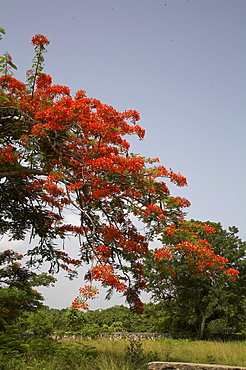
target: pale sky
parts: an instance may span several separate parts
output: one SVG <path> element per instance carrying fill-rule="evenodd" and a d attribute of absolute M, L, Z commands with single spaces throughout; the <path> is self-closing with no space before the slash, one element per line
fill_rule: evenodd
<path fill-rule="evenodd" d="M 69 86 L 72 92 L 82 89 L 87 91 L 87 96 L 97 98 L 121 111 L 135 109 L 141 113 L 140 125 L 146 130 L 145 141 L 139 141 L 133 138 L 131 151 L 149 157 L 159 157 L 162 164 L 187 177 L 189 186 L 183 189 L 171 187 L 173 194 L 186 197 L 192 204 L 187 217 L 205 221 L 221 222 L 224 228 L 234 225 L 239 228 L 241 238 L 246 241 L 246 171 L 245 167 L 246 139 L 246 0 L 41 0 L 1 0 L 0 26 L 6 30 L 6 35 L 0 43 L 0 54 L 9 51 L 19 69 L 14 77 L 24 80 L 26 70 L 30 68 L 34 50 L 29 42 L 32 36 L 39 33 L 44 34 L 51 42 L 45 56 L 45 72 L 52 76 L 54 83 Z M 83 282 L 81 278 L 72 283 L 61 278 L 55 289 L 43 289 L 47 305 L 59 308 L 69 306 Z M 92 308 L 99 308 L 124 303 L 115 296 L 108 304 L 101 297 L 93 303 Z M 0 244 L 1 249 L 7 248 L 5 238 Z M 20 250 L 25 247 L 19 243 Z"/>

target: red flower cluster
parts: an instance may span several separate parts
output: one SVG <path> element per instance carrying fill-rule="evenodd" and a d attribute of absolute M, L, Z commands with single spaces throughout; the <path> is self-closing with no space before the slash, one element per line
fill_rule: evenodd
<path fill-rule="evenodd" d="M 236 269 L 227 269 L 226 271 L 225 269 L 225 274 L 230 276 L 233 280 L 236 280 L 239 274 L 239 271 Z"/>
<path fill-rule="evenodd" d="M 6 58 L 8 62 L 12 62 L 12 56 L 11 55 L 7 53 L 6 56 Z"/>
<path fill-rule="evenodd" d="M 87 310 L 89 308 L 89 304 L 86 302 L 89 298 L 90 299 L 94 300 L 99 293 L 99 291 L 96 287 L 92 287 L 91 285 L 87 285 L 79 289 L 79 293 L 80 293 L 78 297 L 76 297 L 72 303 L 72 308 L 80 310 L 81 309 Z"/>
<path fill-rule="evenodd" d="M 18 161 L 16 160 L 20 157 L 18 156 L 20 155 L 16 154 L 15 149 L 12 145 L 10 145 L 0 148 L 0 162 L 5 163 L 5 162 L 9 162 L 13 163 Z"/>
<path fill-rule="evenodd" d="M 33 36 L 31 40 L 31 44 L 36 47 L 37 46 L 41 46 L 48 45 L 50 42 L 46 37 L 40 34 L 36 34 L 38 35 Z"/>
<path fill-rule="evenodd" d="M 155 258 L 159 259 L 172 260 L 174 259 L 174 256 L 170 248 L 171 247 L 163 246 L 162 248 L 158 249 L 156 253 L 155 254 Z"/>
<path fill-rule="evenodd" d="M 198 240 L 196 246 L 187 241 L 185 241 L 177 245 L 176 244 L 176 249 L 186 256 L 186 259 L 189 263 L 190 267 L 193 271 L 203 273 L 211 271 L 215 269 L 222 271 L 225 267 L 225 266 L 229 259 L 217 255 L 213 252 L 212 247 L 206 240 Z M 238 270 L 232 269 L 228 269 L 224 271 L 226 274 L 231 276 L 234 280 L 238 274 Z"/>
<path fill-rule="evenodd" d="M 124 292 L 127 288 L 127 286 L 123 283 L 121 283 L 119 279 L 119 275 L 114 274 L 114 270 L 113 266 L 108 266 L 100 264 L 92 268 L 90 272 L 90 279 L 98 281 L 101 281 L 102 285 L 110 286 L 120 292 Z"/>

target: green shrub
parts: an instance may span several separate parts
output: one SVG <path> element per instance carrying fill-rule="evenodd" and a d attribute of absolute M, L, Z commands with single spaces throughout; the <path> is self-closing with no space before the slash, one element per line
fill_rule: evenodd
<path fill-rule="evenodd" d="M 142 347 L 142 343 L 139 341 L 132 340 L 129 345 L 125 348 L 124 352 L 125 356 L 125 362 L 129 365 L 129 369 L 134 370 L 146 369 L 147 363 L 149 362 L 156 361 L 160 360 L 160 359 L 159 355 L 155 352 L 151 351 L 144 353 L 144 351 Z"/>

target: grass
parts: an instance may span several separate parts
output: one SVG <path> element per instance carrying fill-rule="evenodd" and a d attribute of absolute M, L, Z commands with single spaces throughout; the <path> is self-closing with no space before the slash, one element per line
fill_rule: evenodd
<path fill-rule="evenodd" d="M 116 341 L 102 340 L 83 341 L 79 342 L 65 341 L 58 343 L 52 340 L 48 348 L 46 343 L 41 341 L 30 345 L 28 352 L 26 354 L 9 356 L 7 359 L 3 357 L 0 363 L 0 370 L 11 370 L 15 369 L 22 370 L 71 370 L 142 370 L 147 369 L 147 363 L 153 361 L 187 362 L 196 363 L 225 365 L 246 367 L 246 342 L 215 342 L 162 339 L 154 341 L 147 340 L 142 342 Z"/>
<path fill-rule="evenodd" d="M 155 341 L 146 340 L 141 342 L 144 353 L 145 354 L 152 352 L 156 353 L 157 361 L 186 362 L 208 364 L 214 363 L 220 365 L 237 366 L 246 367 L 246 342 L 213 342 L 203 341 L 175 340 L 169 339 L 163 340 L 160 339 Z M 125 347 L 129 345 L 129 341 L 115 341 L 93 340 L 89 343 L 96 348 L 102 353 L 110 353 L 119 355 L 123 353 Z"/>
<path fill-rule="evenodd" d="M 208 364 L 213 364 L 246 367 L 246 342 L 216 342 L 200 341 L 178 340 L 157 341 L 154 345 L 155 350 L 161 357 L 163 361 L 182 362 L 186 362 Z M 149 350 L 153 345 L 153 343 L 143 343 L 143 349 Z"/>

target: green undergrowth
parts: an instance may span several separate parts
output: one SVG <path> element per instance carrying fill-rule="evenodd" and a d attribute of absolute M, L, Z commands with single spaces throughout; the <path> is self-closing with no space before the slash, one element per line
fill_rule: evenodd
<path fill-rule="evenodd" d="M 185 362 L 239 366 L 246 367 L 246 342 L 216 342 L 163 339 L 153 341 L 149 340 L 143 341 L 112 341 L 106 340 L 74 341 L 60 341 L 44 338 L 34 338 L 26 340 L 20 340 L 18 336 L 13 334 L 6 335 L 0 335 L 0 370 L 27 370 L 29 369 L 52 370 L 142 370 L 147 369 L 148 362 L 156 361 Z"/>

